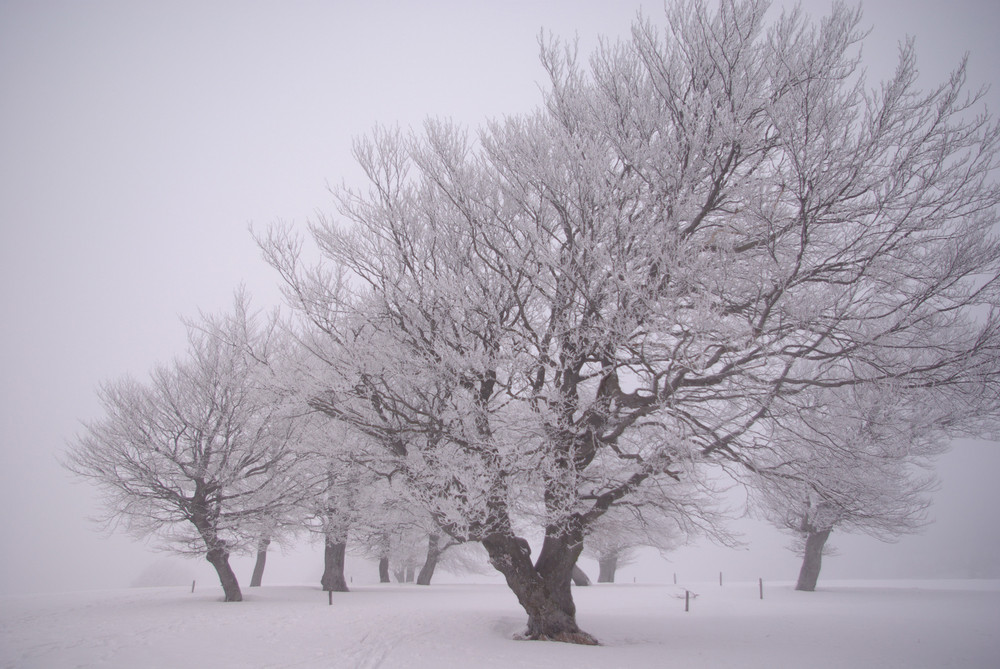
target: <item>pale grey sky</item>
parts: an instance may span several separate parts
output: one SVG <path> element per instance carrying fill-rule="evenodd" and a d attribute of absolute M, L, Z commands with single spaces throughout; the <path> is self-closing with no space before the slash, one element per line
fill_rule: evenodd
<path fill-rule="evenodd" d="M 160 556 L 122 537 L 102 537 L 85 521 L 96 500 L 87 485 L 73 483 L 55 460 L 82 420 L 96 416 L 96 384 L 123 374 L 143 376 L 152 365 L 183 351 L 184 331 L 178 317 L 224 308 L 242 280 L 264 305 L 277 300 L 275 279 L 262 263 L 246 229 L 280 220 L 303 223 L 318 210 L 332 210 L 327 183 L 360 182 L 350 156 L 351 139 L 379 123 L 417 126 L 428 115 L 449 117 L 471 128 L 490 117 L 525 111 L 538 103 L 544 75 L 537 61 L 537 37 L 541 27 L 569 39 L 578 34 L 582 53 L 590 52 L 598 35 L 624 35 L 639 8 L 658 21 L 662 3 L 622 1 L 394 2 L 181 2 L 0 0 L 0 474 L 0 593 L 125 585 Z M 993 0 L 868 0 L 864 21 L 874 29 L 864 48 L 871 73 L 879 77 L 891 72 L 897 41 L 914 34 L 925 85 L 941 79 L 969 50 L 971 83 L 996 85 L 1000 55 L 995 34 L 1000 12 Z M 944 483 L 935 512 L 942 521 L 925 535 L 886 549 L 872 542 L 840 540 L 843 555 L 828 563 L 829 574 L 860 575 L 918 551 L 924 564 L 986 549 L 1000 555 L 994 511 L 1000 499 L 992 478 L 982 473 L 1000 471 L 1000 448 L 983 444 L 957 449 L 941 462 Z M 766 530 L 751 546 L 763 565 L 775 563 L 783 538 Z M 829 2 L 804 2 L 813 14 L 827 10 Z M 990 92 L 991 109 L 1000 109 L 1000 90 Z"/>

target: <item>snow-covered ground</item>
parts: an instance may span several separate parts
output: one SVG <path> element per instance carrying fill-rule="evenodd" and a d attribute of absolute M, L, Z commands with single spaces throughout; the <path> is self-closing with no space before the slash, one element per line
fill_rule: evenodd
<path fill-rule="evenodd" d="M 889 668 L 1000 667 L 1000 581 L 828 582 L 816 593 L 796 593 L 788 583 L 765 585 L 764 600 L 759 600 L 757 583 L 700 583 L 687 585 L 697 595 L 684 613 L 683 587 L 670 585 L 599 585 L 575 589 L 579 624 L 602 641 L 600 648 L 513 640 L 526 619 L 512 594 L 503 585 L 370 585 L 334 595 L 333 606 L 317 586 L 269 586 L 246 590 L 244 603 L 222 603 L 218 586 L 155 588 L 0 597 L 0 659 L 3 667 L 300 667 L 510 668 L 515 667 L 656 667 L 714 669 L 729 667 Z"/>

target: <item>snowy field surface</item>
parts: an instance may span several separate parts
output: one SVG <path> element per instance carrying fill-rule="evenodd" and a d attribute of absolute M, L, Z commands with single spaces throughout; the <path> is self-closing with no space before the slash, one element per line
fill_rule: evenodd
<path fill-rule="evenodd" d="M 330 607 L 326 593 L 313 586 L 268 586 L 246 590 L 244 603 L 222 603 L 220 588 L 148 588 L 0 598 L 0 661 L 3 667 L 263 667 L 454 668 L 571 667 L 575 669 L 625 667 L 716 668 L 891 668 L 1000 667 L 1000 581 L 830 582 L 815 593 L 794 593 L 790 584 L 765 584 L 764 599 L 759 600 L 758 583 L 701 583 L 687 585 L 697 595 L 686 614 L 681 585 L 599 585 L 574 589 L 580 626 L 601 640 L 599 648 L 512 639 L 524 626 L 525 616 L 511 593 L 502 585 L 363 585 L 348 593 L 335 593 Z"/>

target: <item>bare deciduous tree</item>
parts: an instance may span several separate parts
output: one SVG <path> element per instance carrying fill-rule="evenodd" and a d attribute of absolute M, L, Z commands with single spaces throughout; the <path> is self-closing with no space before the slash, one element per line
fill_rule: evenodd
<path fill-rule="evenodd" d="M 655 547 L 663 554 L 675 549 L 689 540 L 689 529 L 683 526 L 675 515 L 665 514 L 658 509 L 639 507 L 613 507 L 590 526 L 584 542 L 584 554 L 596 559 L 599 567 L 598 583 L 613 583 L 617 569 L 634 562 L 639 547 Z"/>
<path fill-rule="evenodd" d="M 103 384 L 99 394 L 106 415 L 87 426 L 83 434 L 72 443 L 65 466 L 96 485 L 104 495 L 107 524 L 121 526 L 137 537 L 156 537 L 174 551 L 204 555 L 218 573 L 227 601 L 241 601 L 239 583 L 228 562 L 230 552 L 257 545 L 260 526 L 292 507 L 305 492 L 294 473 L 299 461 L 293 448 L 297 435 L 296 423 L 285 416 L 264 387 L 261 369 L 273 343 L 273 324 L 260 328 L 247 313 L 245 300 L 240 298 L 232 317 L 189 326 L 188 356 L 154 370 L 146 384 L 127 378 Z"/>
<path fill-rule="evenodd" d="M 798 538 L 794 548 L 804 555 L 796 590 L 814 591 L 829 538 L 833 530 L 864 533 L 884 541 L 893 541 L 901 535 L 923 529 L 935 479 L 930 473 L 934 458 L 946 450 L 951 437 L 990 429 L 982 420 L 996 414 L 988 387 L 974 396 L 950 396 L 941 389 L 903 388 L 887 383 L 870 386 L 823 389 L 798 397 L 802 411 L 774 426 L 769 435 L 772 464 L 764 469 L 762 460 L 758 462 L 763 475 L 751 484 L 765 516 Z"/>
<path fill-rule="evenodd" d="M 968 114 L 978 98 L 964 95 L 964 65 L 938 89 L 918 91 L 912 46 L 903 47 L 895 76 L 871 92 L 859 70 L 860 13 L 837 4 L 825 20 L 813 24 L 796 9 L 765 25 L 766 1 L 723 2 L 713 14 L 699 1 L 669 7 L 665 32 L 637 21 L 631 40 L 599 49 L 587 71 L 559 45 L 544 46 L 541 58 L 552 80 L 543 109 L 489 125 L 473 142 L 459 129 L 430 121 L 421 137 L 379 131 L 355 150 L 370 180 L 368 191 L 339 193 L 340 223 L 323 219 L 311 230 L 325 260 L 316 268 L 303 268 L 296 238 L 277 229 L 261 241 L 268 259 L 285 279 L 289 296 L 315 335 L 306 344 L 319 362 L 310 392 L 312 405 L 381 445 L 443 531 L 459 540 L 480 541 L 528 614 L 527 637 L 594 643 L 576 624 L 570 579 L 588 529 L 613 507 L 669 499 L 672 485 L 693 476 L 704 460 L 720 460 L 762 476 L 778 476 L 770 432 L 808 409 L 802 400 L 816 390 L 893 382 L 898 387 L 949 390 L 996 386 L 1000 345 L 1000 248 L 992 234 L 1000 193 L 990 174 L 997 168 L 998 127 L 986 117 Z M 544 540 L 536 559 L 514 528 L 517 513 L 537 509 Z M 816 442 L 826 457 L 836 458 L 842 444 Z"/>

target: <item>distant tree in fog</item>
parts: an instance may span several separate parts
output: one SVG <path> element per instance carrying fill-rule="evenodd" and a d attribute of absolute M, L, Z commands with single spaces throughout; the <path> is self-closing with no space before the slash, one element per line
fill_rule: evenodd
<path fill-rule="evenodd" d="M 154 537 L 168 549 L 188 554 L 203 554 L 217 571 L 227 601 L 240 601 L 242 596 L 237 579 L 229 564 L 230 553 L 256 548 L 262 526 L 292 510 L 310 488 L 297 470 L 301 460 L 294 447 L 299 436 L 297 422 L 285 413 L 283 404 L 268 388 L 269 360 L 280 352 L 281 343 L 272 322 L 261 325 L 248 313 L 246 298 L 238 297 L 235 312 L 225 317 L 189 324 L 187 356 L 153 370 L 145 383 L 127 377 L 104 384 L 98 392 L 105 416 L 86 425 L 82 434 L 71 444 L 65 464 L 71 471 L 96 485 L 104 497 L 105 521 L 141 538 Z"/>
<path fill-rule="evenodd" d="M 410 498 L 405 485 L 383 474 L 375 476 L 364 489 L 359 505 L 362 510 L 355 528 L 361 554 L 380 562 L 380 582 L 389 582 L 390 574 L 394 574 L 399 582 L 415 581 L 418 585 L 429 585 L 440 560 L 457 542 L 443 533 L 426 510 Z"/>
<path fill-rule="evenodd" d="M 320 536 L 324 547 L 324 567 L 320 581 L 323 591 L 345 592 L 349 590 L 345 573 L 347 547 L 351 530 L 363 511 L 359 507 L 360 488 L 368 482 L 356 476 L 358 471 L 331 459 L 326 459 L 318 462 L 326 474 L 326 485 L 323 492 L 308 502 L 311 509 L 312 521 L 310 528 Z"/>
<path fill-rule="evenodd" d="M 795 589 L 814 591 L 832 531 L 865 533 L 883 541 L 895 541 L 900 535 L 920 531 L 927 523 L 926 513 L 936 481 L 931 472 L 934 458 L 946 450 L 952 437 L 990 431 L 991 416 L 995 416 L 997 403 L 988 387 L 971 383 L 945 384 L 934 388 L 901 388 L 889 383 L 874 386 L 822 389 L 800 396 L 803 410 L 794 421 L 789 417 L 769 434 L 772 465 L 761 466 L 761 477 L 751 484 L 762 515 L 797 538 L 793 548 L 804 556 Z"/>
<path fill-rule="evenodd" d="M 597 581 L 601 583 L 613 583 L 618 568 L 631 564 L 635 561 L 637 548 L 641 545 L 641 539 L 637 534 L 617 531 L 622 528 L 610 522 L 595 527 L 586 537 L 583 554 L 597 559 L 599 570 Z"/>
<path fill-rule="evenodd" d="M 613 583 L 617 569 L 635 561 L 637 549 L 642 547 L 655 548 L 662 554 L 669 553 L 699 536 L 708 535 L 714 540 L 727 545 L 733 541 L 725 529 L 722 515 L 714 508 L 712 500 L 705 491 L 681 484 L 672 487 L 671 493 L 655 504 L 650 500 L 644 505 L 613 507 L 590 527 L 584 541 L 584 554 L 597 560 L 599 566 L 598 583 Z"/>

